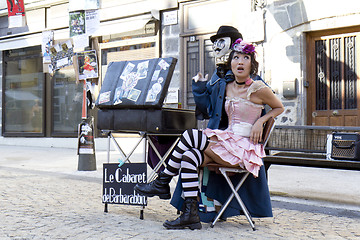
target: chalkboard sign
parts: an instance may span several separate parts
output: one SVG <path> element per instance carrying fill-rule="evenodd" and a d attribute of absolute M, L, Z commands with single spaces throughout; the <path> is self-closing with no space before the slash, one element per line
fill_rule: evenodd
<path fill-rule="evenodd" d="M 113 204 L 136 205 L 147 206 L 147 198 L 139 194 L 134 191 L 134 186 L 138 183 L 147 183 L 147 163 L 125 163 L 120 168 L 118 163 L 110 163 L 108 164 L 103 164 L 103 192 L 102 203 Z"/>

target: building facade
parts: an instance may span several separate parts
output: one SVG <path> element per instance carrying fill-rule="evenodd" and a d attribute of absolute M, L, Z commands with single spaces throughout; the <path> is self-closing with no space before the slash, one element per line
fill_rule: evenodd
<path fill-rule="evenodd" d="M 112 61 L 117 61 L 163 57 L 176 57 L 178 62 L 169 88 L 178 92 L 178 101 L 185 108 L 191 109 L 195 108 L 191 90 L 191 78 L 199 72 L 211 75 L 215 67 L 210 38 L 221 25 L 231 25 L 239 29 L 246 40 L 257 44 L 257 58 L 260 64 L 259 74 L 272 88 L 285 105 L 286 111 L 277 118 L 277 124 L 290 125 L 354 126 L 360 125 L 359 106 L 360 87 L 358 74 L 359 64 L 360 3 L 349 0 L 339 1 L 330 0 L 203 0 L 199 1 L 177 0 L 141 0 L 137 1 L 125 0 L 120 1 L 102 0 L 99 6 L 100 29 L 89 37 L 89 49 L 97 50 L 100 78 L 93 80 L 96 94 L 105 75 L 107 65 Z M 42 33 L 46 30 L 54 30 L 54 41 L 58 42 L 70 39 L 69 28 L 69 0 L 25 0 L 26 27 L 8 28 L 8 12 L 5 0 L 0 6 L 0 14 L 1 116 L 1 136 L 66 137 L 77 137 L 77 127 L 81 120 L 82 85 L 77 83 L 73 67 L 64 68 L 52 74 L 47 73 L 41 56 Z M 165 104 L 178 107 L 175 102 Z M 96 109 L 90 113 L 96 117 Z"/>

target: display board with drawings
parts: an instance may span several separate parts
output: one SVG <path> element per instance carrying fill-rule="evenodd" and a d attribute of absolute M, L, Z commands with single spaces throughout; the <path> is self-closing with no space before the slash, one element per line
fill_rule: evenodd
<path fill-rule="evenodd" d="M 153 59 L 130 61 L 111 62 L 108 66 L 99 96 L 96 102 L 96 106 L 100 108 L 153 108 L 160 109 L 166 96 L 167 91 L 177 60 L 176 58 L 157 58 Z"/>

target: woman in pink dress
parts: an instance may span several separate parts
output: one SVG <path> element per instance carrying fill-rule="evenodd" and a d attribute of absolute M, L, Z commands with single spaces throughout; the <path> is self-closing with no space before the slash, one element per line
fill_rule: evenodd
<path fill-rule="evenodd" d="M 174 175 L 180 174 L 185 201 L 183 213 L 176 219 L 172 221 L 166 221 L 163 225 L 168 229 L 181 229 L 185 228 L 196 229 L 200 229 L 201 225 L 198 213 L 197 199 L 198 189 L 198 168 L 210 162 L 216 162 L 226 166 L 239 166 L 247 170 L 255 176 L 256 178 L 261 165 L 263 164 L 262 159 L 265 155 L 263 145 L 258 143 L 260 142 L 264 123 L 271 117 L 275 117 L 282 113 L 284 108 L 281 102 L 274 94 L 270 88 L 265 85 L 262 81 L 254 81 L 250 78 L 250 74 L 257 74 L 258 63 L 255 58 L 255 48 L 252 44 L 244 42 L 241 38 L 234 42 L 229 58 L 228 64 L 234 75 L 235 80 L 226 85 L 226 94 L 225 109 L 228 116 L 228 128 L 224 130 L 212 129 L 206 129 L 203 131 L 196 129 L 187 130 L 183 134 L 178 144 L 174 150 L 164 171 L 159 174 L 158 178 L 147 184 L 136 185 L 134 189 L 137 193 L 150 197 L 157 195 L 162 199 L 168 199 L 171 197 L 169 183 Z M 271 110 L 261 117 L 261 113 L 264 105 L 270 106 Z"/>

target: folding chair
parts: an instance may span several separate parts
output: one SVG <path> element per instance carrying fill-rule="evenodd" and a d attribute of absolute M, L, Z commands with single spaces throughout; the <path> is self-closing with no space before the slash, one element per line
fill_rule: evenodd
<path fill-rule="evenodd" d="M 241 187 L 249 175 L 251 173 L 246 170 L 237 166 L 230 167 L 224 166 L 220 164 L 212 162 L 213 163 L 206 164 L 210 171 L 219 171 L 223 176 L 226 180 L 232 192 L 228 198 L 225 203 L 217 214 L 214 220 L 210 226 L 212 229 L 220 217 L 224 212 L 234 197 L 235 197 L 252 228 L 255 232 L 255 226 L 251 216 L 241 198 L 238 192 Z M 275 126 L 275 120 L 271 117 L 264 125 L 263 135 L 262 139 L 261 144 L 266 145 L 270 135 Z M 244 173 L 239 182 L 235 188 L 229 177 L 228 173 Z"/>

